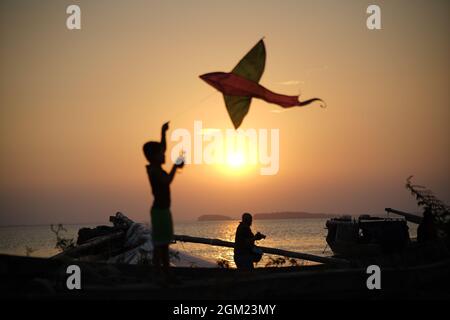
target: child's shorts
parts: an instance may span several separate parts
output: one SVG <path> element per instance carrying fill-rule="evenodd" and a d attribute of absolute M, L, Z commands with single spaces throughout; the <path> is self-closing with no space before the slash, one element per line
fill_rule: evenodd
<path fill-rule="evenodd" d="M 163 245 L 170 244 L 173 239 L 173 225 L 171 212 L 169 208 L 164 209 L 156 208 L 152 208 L 151 211 L 152 236 L 152 241 L 155 246 L 159 245 Z"/>

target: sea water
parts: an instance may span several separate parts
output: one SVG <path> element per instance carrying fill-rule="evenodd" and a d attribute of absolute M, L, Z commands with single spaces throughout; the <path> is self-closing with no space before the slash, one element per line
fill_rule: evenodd
<path fill-rule="evenodd" d="M 258 245 L 324 256 L 329 256 L 333 254 L 326 244 L 325 238 L 327 233 L 325 226 L 326 219 L 281 219 L 277 220 L 255 220 L 251 228 L 255 233 L 259 231 L 267 236 L 266 239 L 258 241 Z M 55 247 L 56 237 L 49 225 L 39 226 L 22 226 L 0 227 L 0 253 L 28 256 L 49 257 L 59 252 Z M 239 222 L 238 220 L 229 220 L 225 221 L 207 221 L 175 222 L 175 234 L 218 239 L 228 241 L 234 241 L 235 232 Z M 184 243 L 179 242 L 170 246 L 172 249 L 185 252 L 198 257 L 214 262 L 226 260 L 233 267 L 233 249 L 200 244 Z M 82 227 L 95 227 L 95 225 L 63 225 L 68 230 L 59 234 L 64 237 L 76 239 L 78 230 Z M 263 259 L 257 266 L 262 267 L 271 262 L 270 255 L 264 255 Z M 408 224 L 410 229 L 410 236 L 415 238 L 417 226 L 413 224 Z"/>

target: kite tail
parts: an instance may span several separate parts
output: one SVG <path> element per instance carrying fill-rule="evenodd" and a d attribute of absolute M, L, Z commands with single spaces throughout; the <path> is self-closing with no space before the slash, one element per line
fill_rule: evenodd
<path fill-rule="evenodd" d="M 326 108 L 326 104 L 322 99 L 318 98 L 314 98 L 303 101 L 299 101 L 297 105 L 301 107 L 306 106 L 316 101 L 318 101 L 322 102 L 321 107 L 322 108 Z"/>

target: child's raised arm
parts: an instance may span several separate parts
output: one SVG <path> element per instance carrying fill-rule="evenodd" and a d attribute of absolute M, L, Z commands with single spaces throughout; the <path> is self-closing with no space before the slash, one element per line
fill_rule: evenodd
<path fill-rule="evenodd" d="M 164 123 L 161 129 L 161 142 L 162 152 L 165 153 L 166 149 L 166 132 L 168 131 L 169 127 L 169 122 L 165 122 L 167 123 Z"/>

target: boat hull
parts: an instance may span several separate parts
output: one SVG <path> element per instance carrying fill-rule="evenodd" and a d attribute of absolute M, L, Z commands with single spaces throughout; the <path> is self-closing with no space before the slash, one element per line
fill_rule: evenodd
<path fill-rule="evenodd" d="M 127 265 L 65 261 L 61 260 L 0 255 L 0 298 L 57 299 L 138 299 L 160 300 L 261 299 L 356 299 L 425 298 L 450 298 L 450 294 L 447 289 L 450 282 L 450 259 L 433 263 L 409 267 L 382 268 L 382 290 L 368 290 L 366 284 L 368 275 L 365 268 L 334 268 L 322 265 L 299 267 L 271 268 L 262 268 L 249 272 L 241 272 L 235 269 L 171 268 L 171 271 L 181 283 L 164 287 L 159 284 L 152 267 L 140 265 Z M 81 267 L 83 276 L 81 290 L 70 290 L 66 289 L 66 267 L 74 263 Z"/>

